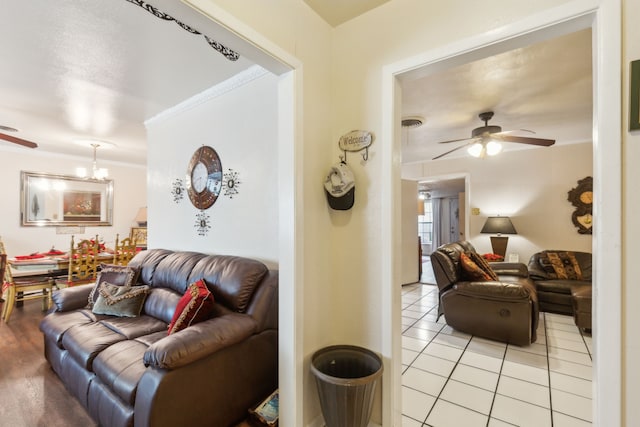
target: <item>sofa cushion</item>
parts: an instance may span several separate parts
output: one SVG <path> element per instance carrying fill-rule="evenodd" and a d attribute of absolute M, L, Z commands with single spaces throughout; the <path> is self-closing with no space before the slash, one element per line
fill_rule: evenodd
<path fill-rule="evenodd" d="M 149 286 L 144 285 L 140 286 L 119 286 L 106 282 L 99 284 L 98 291 L 99 295 L 92 308 L 93 313 L 110 315 L 124 317 L 135 317 L 139 316 L 143 306 L 146 297 L 149 292 Z"/>
<path fill-rule="evenodd" d="M 171 322 L 175 309 L 182 294 L 180 294 L 173 290 L 165 288 L 152 288 L 150 293 L 147 297 L 143 309 L 143 313 L 161 320 L 167 324 Z"/>
<path fill-rule="evenodd" d="M 110 316 L 100 321 L 104 326 L 128 339 L 135 339 L 150 334 L 161 331 L 167 332 L 167 324 L 160 320 L 150 316 L 142 315 L 136 318 L 126 317 L 112 317 Z"/>
<path fill-rule="evenodd" d="M 98 298 L 98 290 L 101 284 L 106 282 L 118 286 L 124 286 L 126 287 L 135 285 L 139 274 L 139 269 L 134 267 L 113 265 L 109 264 L 102 264 L 97 277 L 96 283 L 91 292 L 88 298 L 88 308 L 92 308 Z"/>
<path fill-rule="evenodd" d="M 126 340 L 114 344 L 107 348 L 97 355 L 93 363 L 93 370 L 101 381 L 123 401 L 132 406 L 135 402 L 135 395 L 138 383 L 140 379 L 146 370 L 146 367 L 143 362 L 143 356 L 148 346 L 141 342 L 136 340 Z"/>
<path fill-rule="evenodd" d="M 486 269 L 482 263 L 477 263 L 472 257 L 470 252 L 460 253 L 460 262 L 462 269 L 462 275 L 464 279 L 472 281 L 496 281 L 499 279 L 488 266 Z"/>
<path fill-rule="evenodd" d="M 66 312 L 53 312 L 43 318 L 39 326 L 44 335 L 50 338 L 56 343 L 58 347 L 62 348 L 62 337 L 66 331 L 78 325 L 85 325 L 96 321 L 96 316 L 89 310 L 82 309 Z"/>
<path fill-rule="evenodd" d="M 68 351 L 71 357 L 81 366 L 85 369 L 92 371 L 92 364 L 94 359 L 101 351 L 118 342 L 125 340 L 126 337 L 116 332 L 99 322 L 86 324 L 73 327 L 66 331 L 62 337 L 62 347 Z"/>
<path fill-rule="evenodd" d="M 188 327 L 195 323 L 203 321 L 210 317 L 213 308 L 214 300 L 212 293 L 207 287 L 204 280 L 198 280 L 189 286 L 178 303 L 174 314 L 168 328 L 168 335 L 172 334 Z"/>

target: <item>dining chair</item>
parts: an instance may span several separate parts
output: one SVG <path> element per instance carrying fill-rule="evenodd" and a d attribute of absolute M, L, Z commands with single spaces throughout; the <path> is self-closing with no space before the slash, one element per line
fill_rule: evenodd
<path fill-rule="evenodd" d="M 98 256 L 100 252 L 98 240 L 98 236 L 93 240 L 85 239 L 80 241 L 76 244 L 73 234 L 71 240 L 71 245 L 69 255 L 69 261 L 68 274 L 66 279 L 66 283 L 57 282 L 59 287 L 80 285 L 95 282 L 98 274 Z"/>
<path fill-rule="evenodd" d="M 122 266 L 126 266 L 129 262 L 136 254 L 136 241 L 129 237 L 119 240 L 119 234 L 117 234 L 116 237 L 114 253 L 112 264 Z"/>
<path fill-rule="evenodd" d="M 54 283 L 53 278 L 45 274 L 33 274 L 29 276 L 19 277 L 14 277 L 7 259 L 6 248 L 0 239 L 0 256 L 4 259 L 3 263 L 5 266 L 3 275 L 2 292 L 5 301 L 3 305 L 1 317 L 4 322 L 8 323 L 14 307 L 16 303 L 36 299 L 42 299 L 42 310 L 48 310 L 51 305 L 51 299 Z"/>

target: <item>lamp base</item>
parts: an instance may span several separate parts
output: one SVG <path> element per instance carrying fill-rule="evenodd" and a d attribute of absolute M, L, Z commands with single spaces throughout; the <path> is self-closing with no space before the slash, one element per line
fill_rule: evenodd
<path fill-rule="evenodd" d="M 502 236 L 490 236 L 490 240 L 491 238 L 492 252 L 505 258 L 506 252 L 508 241 L 508 237 Z"/>

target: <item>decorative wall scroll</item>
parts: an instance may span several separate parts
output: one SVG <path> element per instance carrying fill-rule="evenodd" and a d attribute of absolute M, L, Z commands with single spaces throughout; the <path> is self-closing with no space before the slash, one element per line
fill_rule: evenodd
<path fill-rule="evenodd" d="M 579 234 L 592 234 L 592 224 L 593 220 L 592 216 L 593 194 L 593 178 L 589 176 L 578 181 L 578 185 L 568 192 L 568 199 L 576 208 L 572 215 L 572 222 L 577 228 Z"/>
<path fill-rule="evenodd" d="M 223 181 L 222 183 L 222 187 L 224 191 L 224 195 L 231 198 L 239 193 L 238 187 L 241 183 L 239 179 L 239 173 L 230 168 L 224 175 Z"/>
<path fill-rule="evenodd" d="M 131 3 L 139 6 L 160 19 L 168 21 L 173 21 L 187 32 L 197 35 L 201 35 L 201 33 L 193 28 L 179 21 L 155 7 L 142 0 L 125 0 Z M 208 44 L 217 51 L 231 61 L 237 61 L 240 55 L 236 52 L 205 35 L 203 35 Z"/>
<path fill-rule="evenodd" d="M 178 178 L 173 181 L 171 193 L 173 197 L 173 202 L 178 203 L 184 198 L 185 190 L 185 186 L 183 180 L 179 178 Z"/>
<path fill-rule="evenodd" d="M 194 226 L 198 235 L 201 236 L 206 236 L 211 228 L 211 224 L 209 214 L 208 216 L 204 210 L 196 213 L 196 221 Z"/>

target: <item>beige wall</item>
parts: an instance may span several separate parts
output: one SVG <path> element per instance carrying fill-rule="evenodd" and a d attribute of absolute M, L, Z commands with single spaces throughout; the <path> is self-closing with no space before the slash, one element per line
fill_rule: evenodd
<path fill-rule="evenodd" d="M 327 169 L 338 157 L 337 138 L 351 129 L 366 129 L 382 135 L 382 71 L 384 66 L 474 36 L 487 34 L 497 28 L 566 3 L 568 0 L 546 0 L 516 3 L 511 0 L 426 2 L 422 0 L 393 0 L 370 12 L 333 30 L 316 17 L 302 0 L 274 0 L 267 2 L 247 0 L 189 0 L 193 3 L 214 4 L 300 61 L 302 123 L 303 162 L 300 168 L 304 199 L 296 201 L 303 206 L 304 271 L 303 280 L 295 285 L 303 295 L 302 307 L 298 307 L 303 339 L 303 357 L 284 361 L 295 366 L 304 385 L 292 403 L 296 411 L 304 411 L 302 426 L 316 421 L 319 412 L 313 381 L 308 368 L 309 357 L 314 350 L 332 343 L 345 342 L 369 347 L 389 358 L 391 350 L 383 344 L 389 327 L 383 314 L 387 306 L 385 283 L 386 265 L 382 257 L 383 245 L 380 230 L 386 227 L 380 189 L 387 185 L 383 178 L 388 162 L 398 161 L 381 155 L 383 139 L 373 142 L 368 163 L 355 158 L 350 163 L 357 181 L 356 204 L 350 212 L 332 212 L 326 207 L 321 182 Z M 393 392 L 387 382 L 384 400 L 389 401 Z M 632 395 L 638 390 L 637 381 L 627 387 Z M 381 419 L 377 411 L 373 420 Z"/>
<path fill-rule="evenodd" d="M 497 156 L 482 160 L 465 157 L 433 162 L 408 164 L 403 166 L 403 179 L 421 179 L 454 173 L 459 174 L 468 174 L 469 208 L 480 208 L 480 216 L 469 215 L 469 239 L 480 253 L 491 252 L 489 235 L 479 234 L 487 217 L 498 215 L 511 217 L 518 234 L 509 236 L 507 252 L 518 254 L 521 261 L 526 263 L 532 254 L 544 249 L 562 249 L 589 252 L 593 251 L 591 235 L 579 234 L 571 221 L 574 208 L 567 199 L 567 192 L 576 186 L 579 179 L 593 175 L 592 162 L 593 147 L 591 143 L 559 145 L 544 149 L 507 151 Z"/>
<path fill-rule="evenodd" d="M 58 234 L 58 227 L 22 227 L 20 220 L 20 171 L 41 172 L 74 176 L 76 166 L 91 168 L 92 154 L 88 151 L 86 158 L 58 155 L 20 148 L 0 148 L 0 174 L 2 205 L 0 212 L 0 235 L 10 256 L 46 251 L 53 246 L 61 250 L 69 250 L 71 236 L 67 234 Z M 136 226 L 134 219 L 139 208 L 146 205 L 147 197 L 146 167 L 101 161 L 98 152 L 98 164 L 109 169 L 109 178 L 114 181 L 114 205 L 113 226 L 85 227 L 83 233 L 75 234 L 76 238 L 94 237 L 97 233 L 105 243 L 112 246 L 115 244 L 116 234 L 120 234 L 120 238 L 129 236 L 131 226 Z"/>
<path fill-rule="evenodd" d="M 640 16 L 640 2 L 633 0 L 624 0 L 623 45 L 623 74 L 624 78 L 623 91 L 623 127 L 622 131 L 623 145 L 623 228 L 624 232 L 623 249 L 624 258 L 622 306 L 623 326 L 623 391 L 626 395 L 623 401 L 623 406 L 626 426 L 637 426 L 640 419 L 640 407 L 637 403 L 640 395 L 640 366 L 637 362 L 640 358 L 640 340 L 637 326 L 640 322 L 640 312 L 637 308 L 637 303 L 640 299 L 640 288 L 637 281 L 640 276 L 640 266 L 635 248 L 635 237 L 640 235 L 640 221 L 638 217 L 640 210 L 640 194 L 637 187 L 640 182 L 640 169 L 637 164 L 640 157 L 640 130 L 628 132 L 628 96 L 629 62 L 640 59 L 640 28 L 637 21 Z"/>

